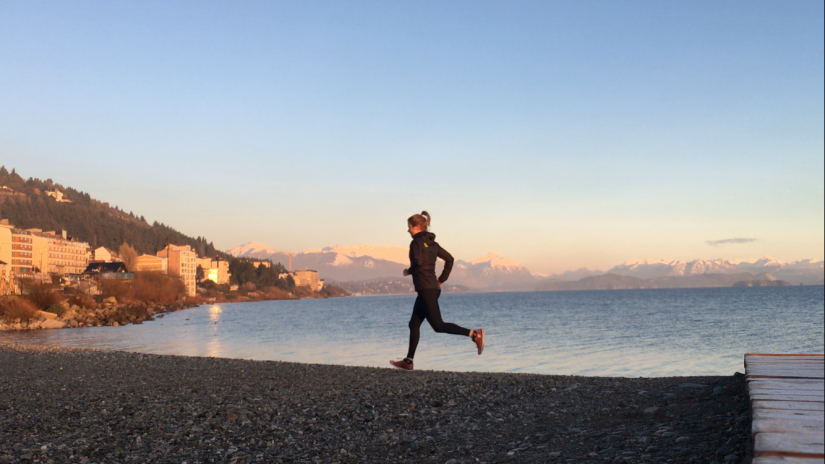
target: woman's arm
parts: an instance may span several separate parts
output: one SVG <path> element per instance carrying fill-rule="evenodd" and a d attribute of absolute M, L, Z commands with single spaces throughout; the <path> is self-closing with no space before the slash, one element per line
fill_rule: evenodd
<path fill-rule="evenodd" d="M 454 263 L 454 258 L 443 248 L 439 246 L 438 257 L 445 261 L 445 264 L 441 274 L 438 279 L 439 283 L 444 283 L 448 278 Z"/>
<path fill-rule="evenodd" d="M 407 270 L 405 275 L 411 275 L 420 268 L 423 264 L 423 250 L 422 252 L 420 241 L 414 239 L 410 245 L 410 251 L 409 255 L 411 264 Z"/>

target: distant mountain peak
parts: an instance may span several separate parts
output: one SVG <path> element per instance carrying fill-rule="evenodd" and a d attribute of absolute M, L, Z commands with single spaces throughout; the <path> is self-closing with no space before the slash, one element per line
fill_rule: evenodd
<path fill-rule="evenodd" d="M 237 246 L 231 249 L 226 251 L 229 254 L 236 257 L 255 257 L 264 258 L 278 251 L 260 242 L 252 241 L 245 244 Z"/>
<path fill-rule="evenodd" d="M 489 263 L 491 268 L 501 268 L 515 270 L 520 270 L 524 269 L 524 266 L 506 257 L 502 257 L 491 251 L 487 255 L 473 259 L 470 263 L 474 265 Z"/>
<path fill-rule="evenodd" d="M 405 265 L 409 265 L 409 251 L 406 247 L 370 245 L 343 246 L 336 244 L 317 250 L 308 250 L 304 253 L 315 252 L 332 252 L 354 258 L 367 256 L 376 259 L 380 259 Z"/>

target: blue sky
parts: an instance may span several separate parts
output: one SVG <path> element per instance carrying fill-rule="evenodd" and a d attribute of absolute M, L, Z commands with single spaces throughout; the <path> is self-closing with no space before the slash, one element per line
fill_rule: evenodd
<path fill-rule="evenodd" d="M 406 245 L 405 218 L 422 209 L 430 210 L 440 242 L 460 259 L 471 259 L 493 250 L 542 273 L 585 267 L 604 269 L 627 259 L 753 258 L 767 254 L 783 260 L 823 259 L 825 192 L 823 5 L 822 1 L 766 2 L 484 2 L 69 2 L 5 1 L 0 4 L 0 162 L 26 176 L 53 179 L 192 235 L 204 235 L 224 249 L 253 240 L 287 251 L 337 244 Z M 706 241 L 755 237 L 753 242 L 712 247 Z"/>

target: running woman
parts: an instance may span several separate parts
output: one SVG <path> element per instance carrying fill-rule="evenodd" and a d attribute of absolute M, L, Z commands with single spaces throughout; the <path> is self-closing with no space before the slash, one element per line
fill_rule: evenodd
<path fill-rule="evenodd" d="M 440 287 L 447 280 L 455 259 L 435 241 L 435 234 L 428 232 L 431 216 L 425 211 L 411 216 L 408 220 L 408 231 L 413 239 L 410 245 L 409 258 L 412 265 L 403 271 L 404 276 L 411 275 L 417 295 L 409 325 L 410 333 L 408 354 L 403 360 L 390 360 L 391 365 L 401 369 L 413 370 L 413 360 L 420 336 L 420 324 L 426 319 L 435 332 L 467 336 L 475 343 L 479 356 L 484 348 L 484 329 L 470 330 L 442 320 L 438 302 L 441 291 Z M 436 279 L 435 270 L 437 257 L 445 261 L 444 268 L 440 276 Z"/>

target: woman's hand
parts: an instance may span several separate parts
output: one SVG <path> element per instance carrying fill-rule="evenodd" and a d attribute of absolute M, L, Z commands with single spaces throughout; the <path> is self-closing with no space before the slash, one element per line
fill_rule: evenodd
<path fill-rule="evenodd" d="M 409 274 L 409 269 L 404 269 L 403 272 L 403 276 L 408 276 Z"/>

